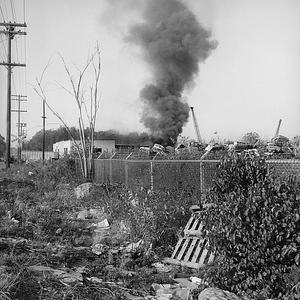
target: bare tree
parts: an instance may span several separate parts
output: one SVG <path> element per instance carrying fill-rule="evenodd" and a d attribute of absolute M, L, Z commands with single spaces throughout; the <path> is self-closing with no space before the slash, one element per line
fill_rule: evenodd
<path fill-rule="evenodd" d="M 45 85 L 43 85 L 43 79 L 45 72 L 49 65 L 49 61 L 44 69 L 40 78 L 36 78 L 36 85 L 34 86 L 34 90 L 41 99 L 46 104 L 48 108 L 61 122 L 67 131 L 74 145 L 75 150 L 78 156 L 83 177 L 87 179 L 90 177 L 92 169 L 92 158 L 94 146 L 94 136 L 97 113 L 99 109 L 99 104 L 100 100 L 99 93 L 99 84 L 101 67 L 100 50 L 97 42 L 95 52 L 89 57 L 85 66 L 82 70 L 78 69 L 77 79 L 75 79 L 70 70 L 63 57 L 61 55 L 60 57 L 70 85 L 70 89 L 64 86 L 60 85 L 63 89 L 71 95 L 75 101 L 78 112 L 78 121 L 80 141 L 78 142 L 75 137 L 71 132 L 69 127 L 62 116 L 49 105 L 45 92 Z M 93 73 L 93 78 L 89 87 L 88 94 L 83 87 L 83 82 L 89 69 L 91 69 Z"/>

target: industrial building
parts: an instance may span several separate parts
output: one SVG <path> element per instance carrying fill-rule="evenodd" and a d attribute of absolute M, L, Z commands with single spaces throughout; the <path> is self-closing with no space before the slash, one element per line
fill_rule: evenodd
<path fill-rule="evenodd" d="M 74 141 L 70 140 L 65 140 L 67 141 L 61 141 L 54 144 L 53 145 L 53 151 L 56 155 L 58 157 L 70 154 L 74 148 Z M 115 151 L 115 140 L 111 140 L 105 139 L 107 140 L 95 140 L 94 143 L 94 152 L 103 153 L 101 152 L 114 153 Z M 80 144 L 80 143 L 79 139 L 76 143 Z"/>

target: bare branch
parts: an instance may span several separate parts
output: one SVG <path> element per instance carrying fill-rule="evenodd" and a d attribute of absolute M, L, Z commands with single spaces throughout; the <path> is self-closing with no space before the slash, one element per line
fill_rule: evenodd
<path fill-rule="evenodd" d="M 72 96 L 74 96 L 72 92 L 73 91 L 71 91 L 59 83 L 60 82 L 55 81 L 56 85 L 64 90 L 69 94 Z"/>
<path fill-rule="evenodd" d="M 43 79 L 45 73 L 48 68 L 48 66 L 49 66 L 52 59 L 52 57 L 50 57 L 46 65 L 43 70 L 40 78 L 39 81 L 41 83 Z"/>

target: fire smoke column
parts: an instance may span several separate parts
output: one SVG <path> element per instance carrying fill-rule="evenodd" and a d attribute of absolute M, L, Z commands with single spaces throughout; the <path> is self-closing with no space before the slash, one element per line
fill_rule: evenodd
<path fill-rule="evenodd" d="M 142 121 L 147 128 L 149 128 L 153 136 L 163 144 L 172 144 L 171 139 L 176 140 L 178 136 L 182 131 L 183 125 L 187 122 L 189 114 L 189 105 L 182 100 L 181 96 L 186 85 L 191 82 L 199 70 L 199 63 L 204 61 L 216 46 L 216 42 L 210 40 L 210 32 L 201 26 L 194 15 L 183 3 L 178 0 L 147 0 L 143 15 L 144 21 L 139 24 L 135 24 L 130 30 L 129 37 L 129 41 L 140 46 L 143 51 L 146 60 L 149 64 L 153 73 L 152 84 L 146 85 L 142 90 L 140 95 L 144 103 L 144 108 L 142 117 Z"/>

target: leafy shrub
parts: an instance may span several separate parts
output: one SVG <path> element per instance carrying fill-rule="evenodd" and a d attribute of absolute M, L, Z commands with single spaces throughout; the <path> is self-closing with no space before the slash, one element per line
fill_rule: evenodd
<path fill-rule="evenodd" d="M 285 274 L 284 279 L 285 283 L 287 287 L 287 293 L 284 297 L 284 300 L 291 300 L 300 299 L 300 267 L 298 266 L 293 266 L 289 272 L 290 273 Z"/>
<path fill-rule="evenodd" d="M 260 295 L 271 297 L 277 297 L 287 292 L 288 286 L 283 279 L 284 274 L 289 272 L 294 265 L 299 265 L 300 233 L 299 199 L 297 195 L 299 188 L 294 180 L 288 179 L 278 179 L 270 173 L 264 159 L 242 156 L 230 156 L 222 160 L 219 166 L 217 178 L 214 186 L 205 199 L 213 205 L 204 212 L 203 221 L 208 234 L 210 244 L 216 253 L 218 258 L 213 272 L 207 274 L 207 280 L 223 288 L 236 292 L 248 291 L 255 295 Z"/>

